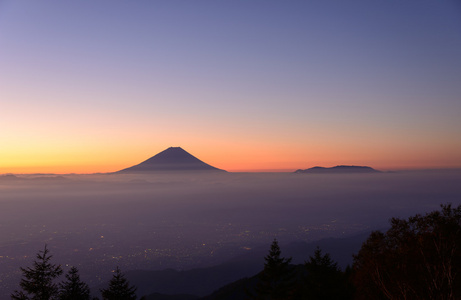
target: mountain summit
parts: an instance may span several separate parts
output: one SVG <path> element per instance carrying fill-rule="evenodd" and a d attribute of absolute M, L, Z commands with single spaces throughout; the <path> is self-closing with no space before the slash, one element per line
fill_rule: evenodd
<path fill-rule="evenodd" d="M 180 147 L 171 147 L 139 164 L 119 171 L 116 173 L 141 173 L 145 172 L 168 171 L 225 171 L 220 169 L 219 169 L 205 163 L 187 152 Z"/>

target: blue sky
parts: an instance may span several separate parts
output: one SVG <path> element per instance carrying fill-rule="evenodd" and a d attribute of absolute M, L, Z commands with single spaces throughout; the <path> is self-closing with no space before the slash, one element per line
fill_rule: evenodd
<path fill-rule="evenodd" d="M 0 126 L 9 130 L 0 133 L 5 146 L 0 151 L 0 171 L 18 171 L 56 170 L 58 165 L 74 171 L 93 170 L 109 171 L 143 160 L 169 146 L 181 146 L 206 161 L 225 169 L 295 169 L 321 164 L 368 164 L 384 168 L 427 167 L 460 167 L 461 161 L 461 3 L 454 1 L 32 1 L 1 1 L 0 6 Z"/>

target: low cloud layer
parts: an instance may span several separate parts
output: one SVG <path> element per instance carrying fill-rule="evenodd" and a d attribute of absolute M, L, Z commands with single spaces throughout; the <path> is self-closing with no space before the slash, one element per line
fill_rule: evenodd
<path fill-rule="evenodd" d="M 112 268 L 118 265 L 125 269 L 159 269 L 169 267 L 182 269 L 219 263 L 249 249 L 268 244 L 276 237 L 282 244 L 298 240 L 311 241 L 329 237 L 344 237 L 386 227 L 391 217 L 405 217 L 438 209 L 440 204 L 450 203 L 461 205 L 461 171 L 448 171 L 406 172 L 396 173 L 328 175 L 281 173 L 227 173 L 207 175 L 177 175 L 171 173 L 151 175 L 72 175 L 60 177 L 48 176 L 0 176 L 0 269 L 7 285 L 18 276 L 18 267 L 30 264 L 36 252 L 48 244 L 58 263 L 80 266 L 84 278 L 94 284 L 106 278 Z M 2 286 L 6 290 L 11 290 L 12 286 Z"/>

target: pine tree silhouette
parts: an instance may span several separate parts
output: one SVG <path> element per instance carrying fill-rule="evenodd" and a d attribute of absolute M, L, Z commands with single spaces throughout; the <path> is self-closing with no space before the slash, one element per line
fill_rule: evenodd
<path fill-rule="evenodd" d="M 59 300 L 90 300 L 90 290 L 88 285 L 80 280 L 80 277 L 78 273 L 78 269 L 76 267 L 72 267 L 66 275 L 66 281 L 60 284 Z"/>
<path fill-rule="evenodd" d="M 328 253 L 322 256 L 322 252 L 318 246 L 313 256 L 310 256 L 309 261 L 305 262 L 305 266 L 307 274 L 304 278 L 304 283 L 302 286 L 302 292 L 303 298 L 310 299 L 352 299 L 352 289 L 349 285 L 345 274 L 340 269 L 337 263 L 333 261 Z"/>
<path fill-rule="evenodd" d="M 60 265 L 51 264 L 50 261 L 52 257 L 50 254 L 46 244 L 43 250 L 38 253 L 32 267 L 24 268 L 19 268 L 23 273 L 23 277 L 20 282 L 21 291 L 15 291 L 11 296 L 12 299 L 17 300 L 45 300 L 56 299 L 58 292 L 58 286 L 52 281 L 63 273 Z"/>
<path fill-rule="evenodd" d="M 250 295 L 251 298 L 256 299 L 291 299 L 294 285 L 294 280 L 295 274 L 293 269 L 290 265 L 292 258 L 285 258 L 281 257 L 281 251 L 275 238 L 271 245 L 269 253 L 265 258 L 264 270 L 259 274 L 259 281 L 255 290 L 257 295 Z"/>
<path fill-rule="evenodd" d="M 118 266 L 116 267 L 115 273 L 109 283 L 109 288 L 101 290 L 103 300 L 137 300 L 136 291 L 136 286 L 130 286 L 128 281 L 124 276 Z"/>

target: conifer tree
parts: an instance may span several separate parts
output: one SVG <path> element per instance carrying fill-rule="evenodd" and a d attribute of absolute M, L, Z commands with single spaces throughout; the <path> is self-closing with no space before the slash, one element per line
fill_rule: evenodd
<path fill-rule="evenodd" d="M 72 267 L 66 275 L 66 281 L 60 284 L 59 300 L 90 300 L 90 290 L 88 285 L 80 280 L 80 277 L 78 273 L 78 269 L 76 267 Z"/>
<path fill-rule="evenodd" d="M 304 277 L 304 282 L 302 289 L 303 298 L 310 299 L 348 299 L 352 298 L 352 289 L 349 285 L 346 277 L 335 262 L 331 259 L 329 254 L 322 255 L 321 249 L 317 247 L 316 251 L 314 252 L 314 256 L 310 256 L 309 261 L 305 262 L 306 275 Z"/>
<path fill-rule="evenodd" d="M 23 277 L 20 282 L 21 291 L 15 291 L 11 296 L 12 299 L 17 300 L 46 300 L 55 299 L 58 295 L 58 285 L 52 281 L 62 274 L 62 270 L 60 265 L 51 264 L 50 261 L 53 255 L 49 255 L 49 251 L 45 244 L 44 250 L 38 253 L 32 267 L 24 268 L 19 268 L 23 273 Z"/>
<path fill-rule="evenodd" d="M 109 283 L 109 288 L 101 290 L 103 300 L 137 300 L 136 291 L 136 286 L 130 286 L 128 281 L 124 276 L 118 266 L 116 267 L 115 273 Z"/>
<path fill-rule="evenodd" d="M 293 269 L 290 265 L 292 258 L 287 258 L 281 257 L 281 251 L 275 238 L 270 249 L 269 253 L 265 258 L 265 263 L 263 271 L 259 274 L 259 281 L 256 287 L 256 295 L 251 297 L 254 299 L 290 299 L 292 296 L 294 282 L 293 282 L 295 274 Z"/>

